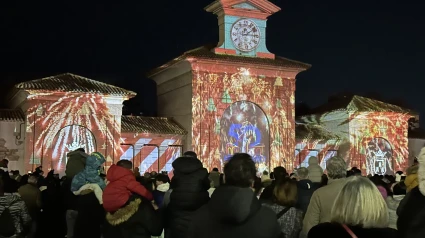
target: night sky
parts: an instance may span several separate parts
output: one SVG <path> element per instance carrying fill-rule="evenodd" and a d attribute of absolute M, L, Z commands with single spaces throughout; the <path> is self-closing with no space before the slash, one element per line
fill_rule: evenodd
<path fill-rule="evenodd" d="M 180 0 L 154 1 L 140 0 L 110 4 L 106 3 L 98 4 L 92 1 L 7 1 L 0 6 L 0 56 L 2 61 L 0 67 L 1 91 L 16 83 L 65 72 L 70 72 L 133 90 L 139 94 L 133 105 L 147 115 L 156 115 L 155 83 L 145 77 L 145 72 L 164 63 L 188 50 L 218 41 L 217 17 L 202 10 L 213 0 Z M 277 55 L 312 64 L 312 69 L 298 75 L 296 96 L 298 102 L 305 102 L 314 107 L 324 103 L 330 95 L 340 92 L 351 92 L 360 94 L 379 93 L 385 99 L 403 101 L 413 109 L 425 112 L 421 89 L 425 75 L 424 67 L 425 63 L 425 30 L 425 1 L 370 0 L 362 1 L 273 0 L 282 10 L 269 18 L 267 32 L 267 48 Z"/>

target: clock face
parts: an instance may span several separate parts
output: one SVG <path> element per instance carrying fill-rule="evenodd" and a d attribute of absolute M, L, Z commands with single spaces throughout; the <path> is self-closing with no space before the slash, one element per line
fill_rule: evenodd
<path fill-rule="evenodd" d="M 244 52 L 248 52 L 253 50 L 259 45 L 260 39 L 260 30 L 258 26 L 252 21 L 247 19 L 242 19 L 234 23 L 231 30 L 231 38 L 234 45 L 237 49 Z"/>

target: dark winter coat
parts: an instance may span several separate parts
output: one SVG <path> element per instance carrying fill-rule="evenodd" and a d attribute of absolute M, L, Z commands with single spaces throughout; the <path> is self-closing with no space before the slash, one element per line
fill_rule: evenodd
<path fill-rule="evenodd" d="M 313 193 L 316 189 L 318 187 L 317 185 L 312 183 L 312 181 L 305 179 L 306 180 L 301 180 L 297 182 L 297 195 L 298 193 L 297 207 L 305 214 L 307 210 L 311 198 Z"/>
<path fill-rule="evenodd" d="M 191 225 L 189 229 L 189 238 L 196 238 L 200 237 L 205 238 L 214 238 L 212 237 L 229 238 L 241 237 L 248 238 L 276 238 L 281 237 L 281 230 L 276 218 L 276 214 L 269 208 L 262 206 L 253 192 L 250 188 L 241 188 L 224 185 L 216 189 L 213 194 L 209 203 L 201 208 L 194 214 Z"/>
<path fill-rule="evenodd" d="M 415 238 L 424 237 L 425 231 L 425 197 L 420 191 L 418 186 L 409 192 L 401 202 L 397 211 L 398 217 L 397 224 L 397 228 L 399 232 L 399 237 L 404 238 Z"/>
<path fill-rule="evenodd" d="M 163 229 L 163 224 L 161 214 L 159 211 L 155 211 L 150 201 L 143 197 L 135 195 L 133 195 L 127 203 L 127 204 L 115 212 L 106 214 L 106 219 L 103 230 L 103 238 L 149 238 L 152 236 L 160 236 Z"/>
<path fill-rule="evenodd" d="M 324 238 L 322 237 L 331 238 L 350 238 L 352 237 L 344 228 L 341 224 L 327 223 L 323 223 L 314 227 L 310 230 L 308 234 L 308 238 Z M 388 238 L 394 238 L 398 237 L 396 229 L 386 228 L 366 228 L 349 226 L 353 233 L 359 238 L 373 238 L 377 237 Z"/>
<path fill-rule="evenodd" d="M 36 186 L 31 184 L 27 184 L 22 186 L 18 189 L 18 192 L 25 203 L 32 219 L 35 220 L 40 210 L 41 206 L 41 193 L 40 189 Z"/>
<path fill-rule="evenodd" d="M 4 211 L 7 206 L 11 215 L 13 219 L 15 226 L 15 231 L 16 237 L 24 237 L 28 233 L 31 226 L 31 218 L 29 214 L 26 206 L 24 202 L 18 195 L 14 195 L 10 194 L 11 195 L 0 196 L 0 216 Z"/>
<path fill-rule="evenodd" d="M 187 238 L 187 230 L 192 220 L 192 216 L 194 212 L 209 201 L 209 195 L 208 191 L 210 184 L 207 171 L 202 164 L 197 158 L 189 157 L 180 157 L 173 162 L 174 174 L 170 188 L 172 191 L 170 197 L 170 202 L 166 209 L 166 220 L 167 218 L 165 233 L 165 237 L 170 238 Z"/>
<path fill-rule="evenodd" d="M 92 238 L 96 237 L 96 238 L 101 236 L 101 226 L 104 220 L 105 214 L 102 206 L 99 202 L 94 193 L 95 192 L 90 192 L 90 193 L 78 196 L 77 203 L 77 210 L 78 214 L 75 222 L 74 233 L 74 238 Z"/>
<path fill-rule="evenodd" d="M 75 175 L 84 170 L 86 163 L 86 159 L 89 155 L 83 152 L 79 151 L 73 151 L 67 154 L 68 160 L 66 166 L 66 168 L 65 173 L 68 179 L 72 179 Z"/>

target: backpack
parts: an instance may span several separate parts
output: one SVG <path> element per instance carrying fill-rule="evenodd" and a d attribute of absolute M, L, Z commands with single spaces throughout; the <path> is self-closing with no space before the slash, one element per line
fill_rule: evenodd
<path fill-rule="evenodd" d="M 12 204 L 8 205 L 10 206 L 5 206 L 4 210 L 0 215 L 0 225 L 1 223 L 0 230 L 0 236 L 5 237 L 11 237 L 15 235 L 16 230 L 13 217 L 12 216 L 9 209 Z"/>

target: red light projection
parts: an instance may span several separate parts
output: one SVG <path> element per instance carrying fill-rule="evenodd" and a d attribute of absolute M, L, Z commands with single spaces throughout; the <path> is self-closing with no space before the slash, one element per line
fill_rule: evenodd
<path fill-rule="evenodd" d="M 37 166 L 42 165 L 45 170 L 52 169 L 58 172 L 63 172 L 66 164 L 66 154 L 69 152 L 79 148 L 83 148 L 89 153 L 96 151 L 103 153 L 110 163 L 117 155 L 122 153 L 119 143 L 120 137 L 120 117 L 112 115 L 111 109 L 106 102 L 104 97 L 91 94 L 59 93 L 45 93 L 41 94 L 33 94 L 28 97 L 28 103 L 30 106 L 27 112 L 26 145 L 27 157 L 30 161 L 26 165 L 26 170 L 31 171 Z"/>

